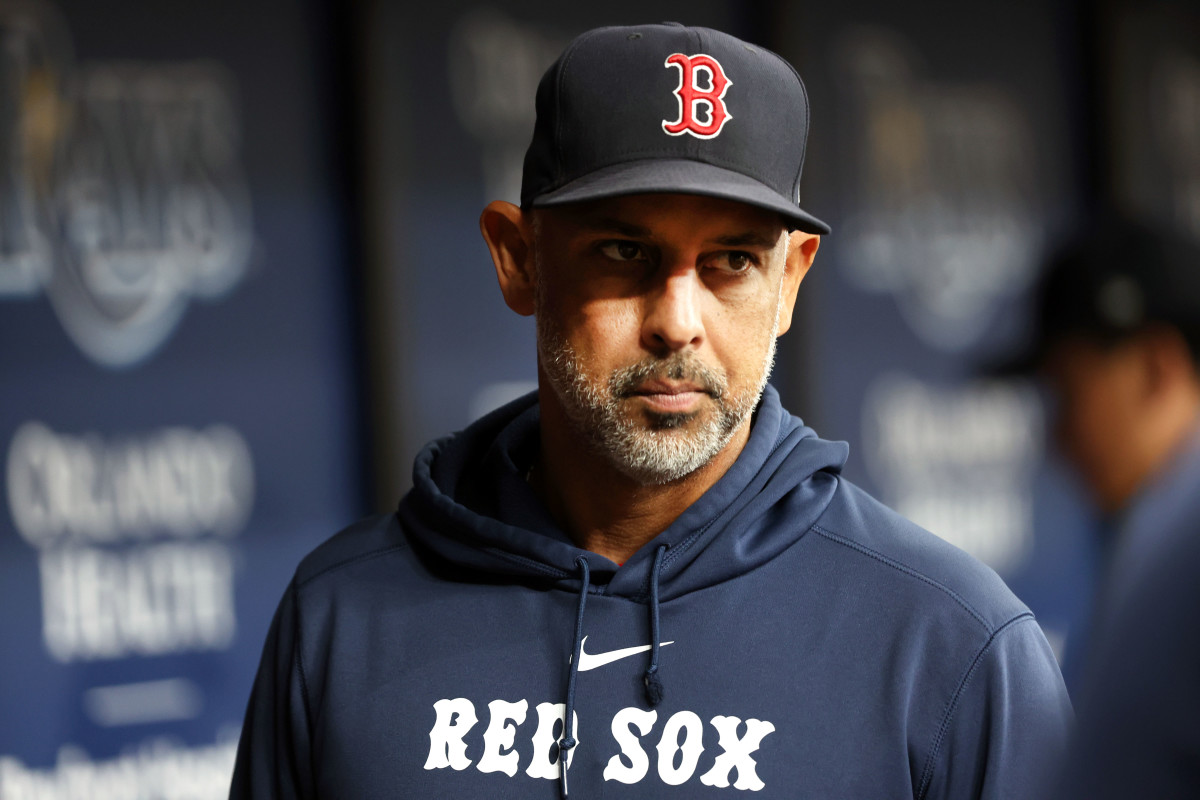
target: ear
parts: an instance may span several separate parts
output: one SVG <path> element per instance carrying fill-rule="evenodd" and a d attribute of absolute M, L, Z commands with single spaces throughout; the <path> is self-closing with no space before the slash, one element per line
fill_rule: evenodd
<path fill-rule="evenodd" d="M 514 311 L 523 316 L 533 316 L 535 309 L 536 276 L 534 266 L 534 250 L 532 222 L 520 208 L 509 202 L 495 201 L 487 206 L 481 214 L 480 227 L 494 263 L 499 284 L 506 303 Z"/>
<path fill-rule="evenodd" d="M 1153 325 L 1139 335 L 1137 341 L 1143 360 L 1143 389 L 1150 398 L 1162 397 L 1194 379 L 1195 367 L 1188 345 L 1182 334 L 1174 327 L 1163 325 Z"/>
<path fill-rule="evenodd" d="M 788 234 L 787 252 L 781 297 L 778 335 L 782 335 L 790 328 L 799 287 L 813 263 L 820 244 L 820 235 L 796 230 Z"/>

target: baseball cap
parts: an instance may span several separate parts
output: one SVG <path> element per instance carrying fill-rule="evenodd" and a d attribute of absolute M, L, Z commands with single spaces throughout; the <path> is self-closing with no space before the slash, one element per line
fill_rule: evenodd
<path fill-rule="evenodd" d="M 1033 334 L 1023 349 L 989 371 L 995 374 L 1027 374 L 1039 369 L 1052 346 L 1069 336 L 1082 336 L 1098 342 L 1116 343 L 1155 323 L 1176 327 L 1192 347 L 1194 356 L 1200 361 L 1200 244 L 1175 230 L 1128 217 L 1111 217 L 1092 223 L 1050 253 L 1035 292 Z"/>
<path fill-rule="evenodd" d="M 830 233 L 829 226 L 799 207 L 799 189 L 809 124 L 809 104 L 804 84 L 794 67 L 775 53 L 716 30 L 668 24 L 598 28 L 576 37 L 541 79 L 536 96 L 536 125 L 524 162 L 521 198 L 522 208 L 544 207 L 629 194 L 659 192 L 698 194 L 734 200 L 779 212 L 792 227 L 812 233 Z"/>

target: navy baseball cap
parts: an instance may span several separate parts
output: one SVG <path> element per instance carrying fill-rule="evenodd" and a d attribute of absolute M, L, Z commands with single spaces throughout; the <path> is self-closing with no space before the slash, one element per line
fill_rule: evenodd
<path fill-rule="evenodd" d="M 696 194 L 735 200 L 781 213 L 792 228 L 827 235 L 830 227 L 799 207 L 799 189 L 809 123 L 809 104 L 804 84 L 795 69 L 777 54 L 713 29 L 667 24 L 600 28 L 577 36 L 544 75 L 537 90 L 535 131 L 524 161 L 521 201 L 522 208 L 546 207 L 629 194 L 660 192 Z"/>
<path fill-rule="evenodd" d="M 1111 345 L 1129 338 L 1154 323 L 1178 328 L 1200 362 L 1200 246 L 1188 236 L 1167 227 L 1120 215 L 1111 215 L 1091 223 L 1049 253 L 1035 291 L 1033 331 L 1023 350 L 987 370 L 994 375 L 1032 374 L 1042 366 L 1053 345 L 1070 337 L 1079 337 Z"/>

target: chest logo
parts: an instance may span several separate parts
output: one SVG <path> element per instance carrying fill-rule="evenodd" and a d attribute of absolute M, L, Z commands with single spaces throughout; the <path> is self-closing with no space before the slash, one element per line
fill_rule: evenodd
<path fill-rule="evenodd" d="M 687 133 L 702 139 L 715 138 L 732 117 L 723 99 L 732 81 L 726 76 L 722 67 L 713 57 L 703 54 L 689 56 L 676 52 L 666 59 L 664 66 L 678 68 L 680 72 L 679 85 L 674 91 L 679 107 L 679 117 L 674 123 L 663 119 L 663 130 L 670 135 L 677 136 Z M 707 89 L 701 86 L 699 80 L 700 73 L 706 74 Z"/>
<path fill-rule="evenodd" d="M 585 649 L 587 637 L 585 636 L 580 644 L 580 658 L 578 668 L 580 672 L 587 671 L 601 667 L 621 659 L 651 650 L 649 645 L 634 646 L 596 654 L 588 654 Z M 673 641 L 659 643 L 661 648 L 674 643 Z"/>

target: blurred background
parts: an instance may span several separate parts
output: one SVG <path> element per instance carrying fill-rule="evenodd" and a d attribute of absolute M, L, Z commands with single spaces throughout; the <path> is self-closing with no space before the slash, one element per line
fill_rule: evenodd
<path fill-rule="evenodd" d="M 1200 238 L 1200 2 L 1015 0 L 1009 3 L 735 0 L 625 0 L 573 6 L 548 0 L 446 0 L 417 9 L 389 1 L 0 0 L 0 688 L 0 798 L 216 798 L 225 796 L 238 730 L 270 615 L 300 557 L 356 517 L 395 508 L 418 447 L 534 386 L 533 326 L 503 306 L 476 219 L 488 199 L 516 199 L 538 77 L 572 35 L 594 25 L 669 20 L 717 27 L 776 50 L 797 65 L 809 88 L 813 121 L 801 201 L 834 228 L 801 292 L 799 322 L 783 340 L 774 381 L 789 408 L 827 437 L 851 442 L 849 476 L 910 517 L 992 565 L 1036 612 L 1072 680 L 1095 571 L 1094 514 L 1047 444 L 1044 404 L 1035 384 L 980 379 L 980 368 L 1018 346 L 1029 333 L 1031 287 L 1042 251 L 1085 215 L 1111 206 L 1153 215 Z"/>

